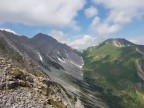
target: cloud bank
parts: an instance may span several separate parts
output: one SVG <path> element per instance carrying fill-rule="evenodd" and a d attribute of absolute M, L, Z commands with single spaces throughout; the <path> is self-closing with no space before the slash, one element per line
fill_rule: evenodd
<path fill-rule="evenodd" d="M 85 35 L 80 38 L 74 39 L 76 40 L 71 40 L 68 36 L 68 35 L 61 31 L 57 30 L 53 30 L 47 34 L 51 36 L 61 43 L 64 43 L 70 46 L 75 49 L 81 50 L 93 45 L 95 45 L 96 41 L 95 42 L 96 38 L 94 38 L 90 35 Z"/>
<path fill-rule="evenodd" d="M 93 0 L 93 2 L 97 5 L 101 5 L 106 9 L 109 11 L 107 17 L 103 19 L 101 19 L 97 16 L 96 15 L 90 26 L 91 29 L 96 33 L 101 36 L 106 36 L 117 32 L 121 30 L 123 27 L 124 26 L 132 21 L 141 19 L 144 15 L 144 0 L 119 0 L 121 1 L 113 0 Z"/>
<path fill-rule="evenodd" d="M 48 26 L 57 27 L 69 27 L 75 29 L 79 28 L 78 27 L 77 22 L 74 20 L 78 13 L 78 11 L 82 9 L 85 3 L 85 0 L 46 0 L 23 0 L 25 1 L 17 0 L 0 0 L 0 15 L 1 15 L 0 19 L 0 23 L 10 22 L 13 23 L 20 23 L 28 25 Z"/>
<path fill-rule="evenodd" d="M 85 9 L 85 13 L 86 17 L 91 18 L 98 14 L 98 10 L 93 6 L 88 7 L 90 8 Z"/>

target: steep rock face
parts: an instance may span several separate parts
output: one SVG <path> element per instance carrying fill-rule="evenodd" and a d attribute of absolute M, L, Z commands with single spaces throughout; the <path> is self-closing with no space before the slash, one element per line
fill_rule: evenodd
<path fill-rule="evenodd" d="M 8 45 L 22 56 L 27 59 L 29 59 L 33 61 L 36 65 L 48 74 L 51 78 L 51 79 L 64 85 L 70 85 L 65 83 L 67 82 L 65 81 L 63 81 L 63 77 L 61 77 L 61 76 L 66 74 L 71 75 L 75 78 L 81 80 L 83 79 L 83 73 L 80 69 L 79 67 L 82 67 L 83 63 L 83 60 L 78 54 L 75 50 L 64 44 L 62 44 L 56 41 L 56 40 L 49 36 L 41 33 L 37 34 L 37 35 L 30 39 L 24 36 L 20 36 L 4 31 L 0 31 L 0 33 L 1 39 L 2 39 L 7 42 Z M 72 88 L 71 86 L 70 88 Z"/>
<path fill-rule="evenodd" d="M 16 65 L 17 65 L 22 68 L 26 68 L 28 72 L 32 72 L 35 75 L 40 76 L 39 71 L 43 71 L 48 75 L 50 80 L 54 81 L 60 84 L 64 87 L 71 93 L 73 97 L 77 97 L 76 99 L 77 101 L 74 106 L 74 102 L 70 100 L 72 99 L 67 98 L 69 105 L 74 107 L 77 108 L 83 108 L 83 107 L 87 108 L 91 107 L 92 108 L 107 108 L 107 105 L 98 98 L 97 97 L 98 92 L 95 91 L 95 94 L 90 87 L 83 79 L 83 73 L 81 69 L 84 63 L 83 59 L 82 58 L 77 51 L 64 44 L 61 44 L 51 37 L 47 35 L 40 33 L 30 39 L 24 36 L 20 36 L 4 31 L 0 31 L 0 42 L 2 42 L 6 48 L 7 54 L 17 59 Z M 27 61 L 26 63 L 23 61 Z M 52 103 L 54 103 L 53 100 Z"/>
<path fill-rule="evenodd" d="M 82 66 L 83 64 L 83 59 L 79 56 L 77 51 L 71 48 L 65 44 L 62 44 L 58 42 L 54 39 L 51 37 L 41 33 L 38 34 L 31 39 L 31 43 L 34 48 L 37 49 L 39 58 L 41 63 L 46 66 L 47 64 L 51 64 L 52 65 L 50 69 L 52 71 L 57 68 L 58 71 L 60 71 L 60 70 L 69 74 L 76 78 L 82 79 L 82 73 L 81 71 L 77 69 L 77 73 L 68 67 L 72 67 L 71 66 L 78 68 Z"/>
<path fill-rule="evenodd" d="M 65 70 L 62 65 L 63 63 L 67 63 L 67 62 L 71 65 L 77 66 L 78 67 L 82 67 L 83 63 L 83 61 L 82 59 L 75 50 L 64 44 L 62 44 L 56 41 L 56 40 L 49 36 L 41 33 L 37 34 L 37 35 L 30 39 L 24 36 L 18 36 L 14 34 L 3 31 L 1 31 L 1 36 L 5 39 L 7 40 L 11 47 L 12 47 L 22 55 L 25 57 L 29 58 L 34 61 L 37 65 L 41 66 L 47 70 L 51 71 L 51 68 L 54 68 L 60 70 Z M 77 73 L 77 75 L 74 75 L 73 72 L 69 72 L 69 74 L 73 75 L 75 78 L 79 74 L 80 77 L 82 73 L 82 72 Z M 81 78 L 82 80 L 82 77 Z"/>
<path fill-rule="evenodd" d="M 6 40 L 2 37 L 0 37 L 0 107 L 5 108 L 17 107 L 20 108 L 32 108 L 30 107 L 39 108 L 66 108 L 64 107 L 72 108 L 76 108 L 73 106 L 77 105 L 78 100 L 76 96 L 71 93 L 73 92 L 68 91 L 59 84 L 51 80 L 47 74 L 46 74 L 31 61 L 31 59 L 26 58 L 20 55 L 17 51 L 18 50 L 13 48 L 15 47 L 10 45 L 13 43 L 9 44 L 8 44 Z M 79 105 L 80 107 L 83 105 Z"/>

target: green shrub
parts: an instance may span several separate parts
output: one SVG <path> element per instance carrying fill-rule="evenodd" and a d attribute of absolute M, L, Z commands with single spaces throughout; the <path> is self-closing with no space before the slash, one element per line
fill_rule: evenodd
<path fill-rule="evenodd" d="M 3 50 L 5 49 L 4 45 L 1 41 L 0 43 L 0 49 Z"/>
<path fill-rule="evenodd" d="M 22 70 L 21 71 L 18 67 L 16 68 L 12 71 L 12 76 L 13 74 L 14 78 L 24 80 L 26 80 L 27 74 L 24 74 Z"/>
<path fill-rule="evenodd" d="M 50 104 L 55 108 L 65 108 L 63 104 L 59 102 L 55 101 L 51 99 L 50 100 Z"/>

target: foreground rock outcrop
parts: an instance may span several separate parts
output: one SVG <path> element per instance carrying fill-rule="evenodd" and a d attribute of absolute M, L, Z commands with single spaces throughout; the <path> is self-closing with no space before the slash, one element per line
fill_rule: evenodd
<path fill-rule="evenodd" d="M 77 99 L 73 94 L 73 96 L 68 93 L 62 86 L 52 81 L 45 75 L 38 76 L 34 75 L 33 74 L 28 72 L 24 69 L 18 68 L 20 67 L 13 66 L 13 64 L 11 60 L 8 60 L 3 57 L 0 57 L 0 80 L 1 78 L 0 85 L 0 108 L 74 108 L 74 107 L 76 103 Z"/>

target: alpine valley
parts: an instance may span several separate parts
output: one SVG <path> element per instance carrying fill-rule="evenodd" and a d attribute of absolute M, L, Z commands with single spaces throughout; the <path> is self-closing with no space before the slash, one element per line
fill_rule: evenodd
<path fill-rule="evenodd" d="M 65 44 L 60 43 L 55 39 L 45 34 L 40 33 L 36 35 L 31 38 L 25 36 L 21 36 L 4 30 L 0 30 L 0 108 L 144 108 L 144 52 L 144 46 L 134 44 L 124 39 L 109 39 L 101 43 L 97 46 L 93 46 L 86 49 L 80 52 L 70 47 Z"/>

